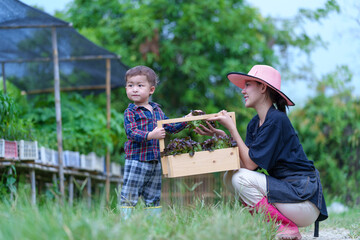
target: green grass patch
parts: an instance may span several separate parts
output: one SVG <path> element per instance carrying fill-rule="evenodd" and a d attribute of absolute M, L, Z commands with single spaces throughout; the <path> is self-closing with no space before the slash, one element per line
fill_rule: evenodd
<path fill-rule="evenodd" d="M 136 208 L 130 218 L 124 220 L 118 210 L 105 208 L 100 202 L 94 204 L 90 210 L 84 202 L 78 202 L 72 207 L 66 205 L 62 206 L 55 201 L 49 201 L 39 206 L 32 206 L 26 197 L 15 197 L 14 201 L 8 201 L 4 197 L 0 204 L 0 239 L 117 239 L 223 239 L 272 239 L 275 234 L 274 226 L 265 222 L 260 215 L 251 216 L 248 210 L 237 204 L 223 203 L 209 206 L 198 200 L 194 206 L 182 207 L 176 205 L 163 207 L 162 214 L 154 216 L 145 211 L 141 205 Z"/>
<path fill-rule="evenodd" d="M 132 215 L 127 220 L 123 219 L 119 211 L 115 208 L 106 208 L 103 200 L 94 201 L 91 208 L 88 208 L 86 201 L 76 201 L 73 207 L 59 204 L 56 199 L 44 201 L 40 204 L 35 206 L 31 205 L 28 193 L 18 194 L 11 201 L 5 195 L 0 202 L 0 239 L 132 239 L 173 239 L 177 240 L 194 239 L 274 239 L 276 231 L 275 226 L 266 222 L 261 214 L 251 215 L 246 208 L 234 201 L 220 201 L 216 204 L 206 204 L 200 200 L 189 206 L 185 207 L 178 205 L 163 206 L 163 212 L 159 215 L 153 215 L 146 211 L 141 203 L 135 208 Z M 360 237 L 359 208 L 354 208 L 347 212 L 339 214 L 331 214 L 328 220 L 321 222 L 320 231 L 324 231 L 328 228 L 344 228 L 350 230 L 350 237 L 356 239 Z M 312 231 L 314 226 L 310 226 L 304 231 Z"/>

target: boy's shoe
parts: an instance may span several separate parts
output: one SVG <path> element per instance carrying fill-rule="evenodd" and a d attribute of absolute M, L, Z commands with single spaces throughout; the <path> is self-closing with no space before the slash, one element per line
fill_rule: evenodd
<path fill-rule="evenodd" d="M 159 217 L 161 214 L 162 210 L 162 206 L 156 206 L 154 207 L 146 207 L 144 208 L 145 212 L 149 214 L 150 216 L 154 216 Z"/>
<path fill-rule="evenodd" d="M 125 220 L 127 220 L 130 216 L 132 212 L 134 209 L 134 207 L 132 206 L 120 206 L 119 208 L 121 217 Z"/>

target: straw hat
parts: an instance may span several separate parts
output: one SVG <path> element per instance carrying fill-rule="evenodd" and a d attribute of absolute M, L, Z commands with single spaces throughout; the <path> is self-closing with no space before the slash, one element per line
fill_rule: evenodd
<path fill-rule="evenodd" d="M 234 84 L 240 88 L 243 89 L 245 88 L 245 81 L 247 80 L 251 80 L 259 82 L 264 84 L 268 86 L 280 94 L 286 101 L 288 106 L 292 106 L 296 105 L 281 91 L 281 78 L 280 74 L 277 70 L 272 67 L 265 65 L 256 65 L 251 68 L 251 69 L 248 74 L 241 73 L 237 72 L 231 72 L 227 74 L 227 78 Z"/>

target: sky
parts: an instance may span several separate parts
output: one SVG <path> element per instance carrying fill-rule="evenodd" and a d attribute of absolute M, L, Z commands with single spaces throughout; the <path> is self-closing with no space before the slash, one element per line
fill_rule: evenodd
<path fill-rule="evenodd" d="M 341 8 L 341 14 L 334 13 L 319 23 L 308 22 L 305 26 L 307 33 L 311 35 L 319 34 L 323 40 L 327 43 L 327 48 L 320 48 L 312 52 L 311 57 L 314 66 L 316 77 L 318 78 L 334 70 L 336 66 L 347 65 L 354 74 L 352 85 L 354 90 L 353 92 L 356 96 L 360 96 L 360 23 L 356 23 L 355 18 L 360 19 L 360 2 L 357 0 L 337 0 Z M 246 0 L 252 5 L 258 8 L 263 16 L 270 16 L 280 18 L 294 17 L 299 8 L 307 8 L 313 10 L 324 5 L 327 0 L 291 0 Z M 282 86 L 282 91 L 294 101 L 298 106 L 302 106 L 306 99 L 314 94 L 309 84 L 303 81 L 283 81 Z M 46 13 L 53 15 L 57 9 L 62 11 L 71 0 L 22 0 L 25 4 L 43 7 Z"/>

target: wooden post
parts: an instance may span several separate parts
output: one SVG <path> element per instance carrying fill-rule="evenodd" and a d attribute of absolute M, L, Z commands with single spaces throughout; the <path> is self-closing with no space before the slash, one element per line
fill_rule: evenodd
<path fill-rule="evenodd" d="M 13 172 L 12 171 L 11 164 L 8 170 L 8 174 L 9 176 L 12 175 Z M 10 201 L 12 201 L 14 196 L 12 191 L 11 190 L 10 188 Z"/>
<path fill-rule="evenodd" d="M 56 115 L 57 133 L 57 137 L 59 165 L 60 194 L 61 194 L 60 198 L 60 202 L 63 203 L 64 197 L 64 182 L 63 161 L 63 157 L 62 134 L 62 124 L 60 94 L 60 81 L 59 62 L 57 42 L 57 38 L 56 29 L 54 26 L 52 29 L 52 47 L 53 53 L 54 75 L 54 85 L 55 105 Z"/>
<path fill-rule="evenodd" d="M 35 174 L 35 170 L 33 167 L 31 170 L 30 168 L 30 173 L 31 189 L 31 201 L 32 205 L 36 205 L 36 183 Z"/>
<path fill-rule="evenodd" d="M 3 86 L 3 91 L 5 95 L 6 93 L 6 81 L 5 68 L 5 64 L 6 63 L 2 62 L 2 72 Z"/>
<path fill-rule="evenodd" d="M 57 176 L 54 172 L 52 176 L 53 185 L 56 186 L 57 189 Z"/>
<path fill-rule="evenodd" d="M 88 176 L 87 187 L 87 200 L 88 206 L 90 209 L 91 205 L 91 178 L 92 177 Z"/>
<path fill-rule="evenodd" d="M 69 205 L 72 206 L 73 206 L 73 201 L 74 189 L 74 185 L 73 180 L 74 182 L 74 177 L 75 176 L 71 175 L 69 177 Z"/>
<path fill-rule="evenodd" d="M 120 205 L 121 201 L 121 195 L 120 197 L 121 193 L 121 180 L 120 177 L 117 183 L 117 205 Z"/>
<path fill-rule="evenodd" d="M 106 59 L 106 86 L 107 106 L 107 128 L 110 129 L 111 109 L 111 61 L 110 59 Z M 106 200 L 107 204 L 109 203 L 110 195 L 110 152 L 109 148 L 107 148 L 106 159 L 106 182 L 105 186 L 106 190 Z"/>

